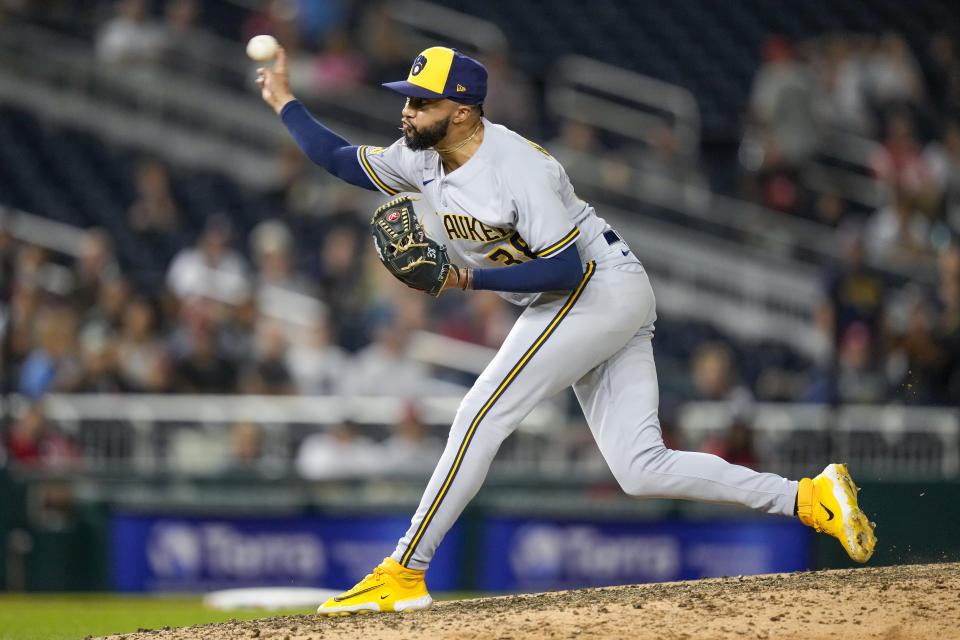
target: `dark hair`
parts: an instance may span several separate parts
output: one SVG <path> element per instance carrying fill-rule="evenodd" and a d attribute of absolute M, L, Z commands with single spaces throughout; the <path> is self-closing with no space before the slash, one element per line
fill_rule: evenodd
<path fill-rule="evenodd" d="M 478 110 L 479 114 L 481 118 L 485 116 L 484 115 L 483 103 L 478 103 L 480 104 L 472 105 L 475 110 Z"/>

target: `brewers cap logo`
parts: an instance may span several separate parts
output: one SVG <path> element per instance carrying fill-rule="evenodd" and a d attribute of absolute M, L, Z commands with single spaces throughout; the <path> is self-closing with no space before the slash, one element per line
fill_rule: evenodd
<path fill-rule="evenodd" d="M 427 63 L 427 58 L 421 54 L 415 60 L 411 69 L 410 74 L 414 76 L 418 75 L 423 69 Z"/>

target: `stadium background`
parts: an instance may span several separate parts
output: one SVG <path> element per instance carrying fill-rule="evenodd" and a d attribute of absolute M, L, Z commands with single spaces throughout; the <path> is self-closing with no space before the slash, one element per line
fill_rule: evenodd
<path fill-rule="evenodd" d="M 372 255 L 364 226 L 379 197 L 337 183 L 304 160 L 258 94 L 242 44 L 254 33 L 274 33 L 290 51 L 293 90 L 324 122 L 354 142 L 385 144 L 394 139 L 400 103 L 377 83 L 405 76 L 411 58 L 428 43 L 442 42 L 478 56 L 491 72 L 486 114 L 540 142 L 565 165 L 576 188 L 630 243 L 652 274 L 660 316 L 655 342 L 667 445 L 715 452 L 735 462 L 796 477 L 814 474 L 829 460 L 847 461 L 863 488 L 864 510 L 880 524 L 877 564 L 956 559 L 960 365 L 960 168 L 958 10 L 947 2 L 610 2 L 389 2 L 124 0 L 117 2 L 0 1 L 0 284 L 3 290 L 3 419 L 0 458 L 0 582 L 6 590 L 191 591 L 242 585 L 348 586 L 390 550 L 418 499 L 458 400 L 508 330 L 516 313 L 492 294 L 446 295 L 436 303 L 394 284 Z M 502 448 L 485 487 L 443 545 L 429 577 L 432 590 L 532 590 L 847 565 L 840 546 L 792 523 L 727 507 L 625 498 L 605 469 L 571 395 L 562 394 L 529 417 Z M 924 518 L 943 526 L 917 531 Z"/>

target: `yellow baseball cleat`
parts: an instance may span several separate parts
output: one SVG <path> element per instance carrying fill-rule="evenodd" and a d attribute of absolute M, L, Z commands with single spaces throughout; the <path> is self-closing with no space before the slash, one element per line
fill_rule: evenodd
<path fill-rule="evenodd" d="M 385 558 L 381 564 L 350 590 L 325 602 L 318 608 L 317 613 L 322 616 L 344 616 L 377 612 L 395 612 L 426 609 L 432 605 L 432 598 L 427 591 L 424 579 L 425 571 L 407 569 L 391 558 Z"/>
<path fill-rule="evenodd" d="M 824 532 L 840 540 L 848 554 L 855 562 L 864 563 L 872 556 L 876 542 L 874 526 L 858 506 L 857 495 L 859 490 L 850 477 L 846 464 L 830 464 L 815 479 L 805 478 L 800 481 L 797 500 L 798 516 L 803 523 L 814 528 L 817 532 Z"/>

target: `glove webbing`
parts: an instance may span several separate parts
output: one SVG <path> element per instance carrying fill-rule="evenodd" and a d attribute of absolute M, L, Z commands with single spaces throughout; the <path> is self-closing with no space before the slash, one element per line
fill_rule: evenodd
<path fill-rule="evenodd" d="M 398 269 L 401 273 L 406 272 L 418 266 L 423 265 L 432 265 L 436 266 L 437 263 L 435 261 L 431 261 L 421 256 L 415 260 L 411 261 L 407 266 Z"/>

